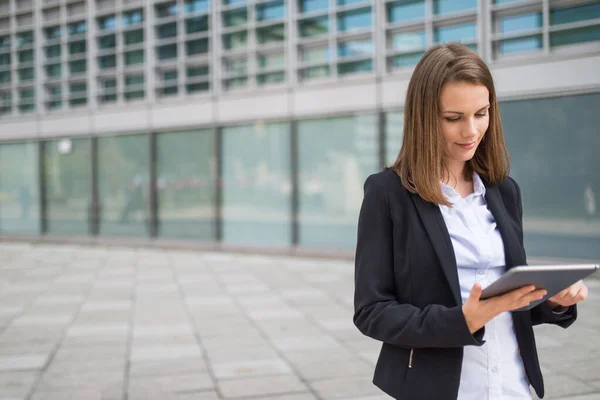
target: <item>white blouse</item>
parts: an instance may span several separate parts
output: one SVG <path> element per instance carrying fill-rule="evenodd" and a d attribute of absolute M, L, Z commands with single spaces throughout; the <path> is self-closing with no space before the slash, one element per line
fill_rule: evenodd
<path fill-rule="evenodd" d="M 505 259 L 503 242 L 495 221 L 486 204 L 485 195 L 485 187 L 479 176 L 473 173 L 474 192 L 463 199 L 452 187 L 442 183 L 442 193 L 454 207 L 439 206 L 447 227 L 455 253 L 462 300 L 466 301 L 473 285 L 477 282 L 485 288 L 499 278 L 505 272 Z M 485 327 L 484 346 L 465 346 L 459 390 L 458 400 L 531 400 L 529 385 L 519 351 L 510 312 L 505 312 L 487 323 Z"/>

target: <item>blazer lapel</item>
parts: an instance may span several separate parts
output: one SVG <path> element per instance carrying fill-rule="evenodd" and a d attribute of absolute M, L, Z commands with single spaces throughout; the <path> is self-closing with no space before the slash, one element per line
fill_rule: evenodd
<path fill-rule="evenodd" d="M 516 262 L 519 258 L 515 252 L 521 248 L 516 234 L 510 223 L 498 186 L 486 187 L 486 194 L 485 196 L 488 207 L 494 218 L 498 227 L 500 233 L 503 240 L 505 255 L 505 263 L 507 270 L 517 265 Z"/>
<path fill-rule="evenodd" d="M 424 201 L 421 197 L 416 194 L 412 194 L 412 198 L 422 222 L 434 248 L 457 304 L 458 305 L 462 304 L 455 254 L 447 228 L 440 210 L 438 206 Z"/>

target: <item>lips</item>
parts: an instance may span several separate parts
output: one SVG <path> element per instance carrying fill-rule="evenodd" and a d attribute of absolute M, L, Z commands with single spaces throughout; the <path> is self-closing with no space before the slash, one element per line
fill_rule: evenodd
<path fill-rule="evenodd" d="M 455 143 L 462 148 L 467 150 L 470 149 L 474 148 L 476 144 L 476 142 L 472 142 L 468 143 Z"/>

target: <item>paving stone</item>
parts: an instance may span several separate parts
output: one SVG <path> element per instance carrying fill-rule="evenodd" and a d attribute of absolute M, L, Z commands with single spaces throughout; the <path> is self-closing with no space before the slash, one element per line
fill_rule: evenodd
<path fill-rule="evenodd" d="M 222 380 L 218 381 L 218 385 L 224 397 L 229 398 L 257 396 L 268 396 L 278 394 L 294 394 L 294 392 L 303 392 L 307 391 L 307 387 L 295 376 L 290 375 L 288 376 L 275 376 L 252 378 L 236 380 Z"/>

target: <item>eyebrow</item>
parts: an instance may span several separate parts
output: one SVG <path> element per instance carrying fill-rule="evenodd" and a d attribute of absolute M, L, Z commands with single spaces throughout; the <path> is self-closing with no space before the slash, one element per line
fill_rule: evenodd
<path fill-rule="evenodd" d="M 442 113 L 450 113 L 462 115 L 464 114 L 463 112 L 453 111 L 442 111 Z M 478 112 L 482 111 L 490 107 L 490 105 L 489 104 L 476 111 Z"/>

